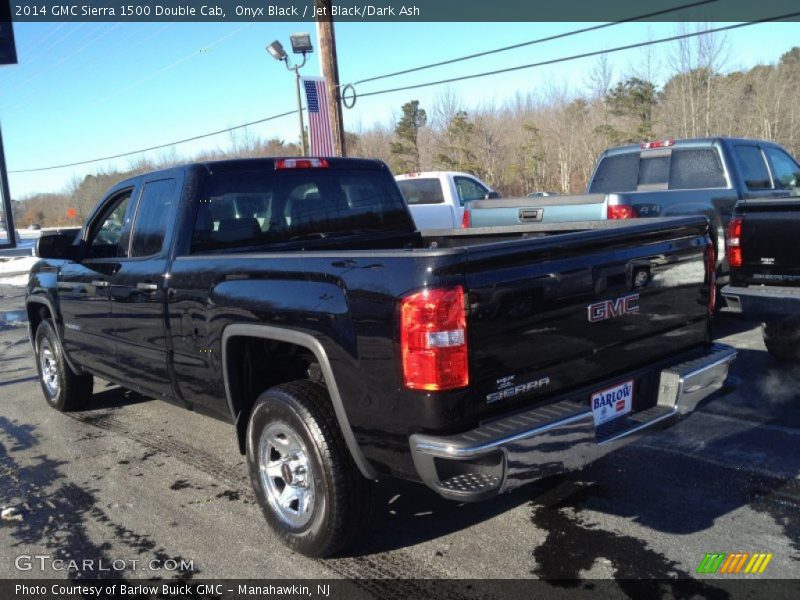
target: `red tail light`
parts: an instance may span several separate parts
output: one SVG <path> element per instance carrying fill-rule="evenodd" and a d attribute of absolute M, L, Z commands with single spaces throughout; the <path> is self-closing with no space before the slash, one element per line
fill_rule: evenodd
<path fill-rule="evenodd" d="M 412 389 L 439 391 L 463 387 L 469 384 L 465 298 L 463 287 L 457 286 L 453 288 L 427 290 L 407 296 L 402 301 L 400 314 L 402 366 L 405 387 Z"/>
<path fill-rule="evenodd" d="M 607 219 L 629 219 L 636 218 L 636 214 L 635 210 L 632 206 L 624 205 L 608 205 L 607 210 Z"/>
<path fill-rule="evenodd" d="M 461 228 L 471 228 L 471 217 L 469 209 L 466 206 L 463 210 L 462 215 Z"/>
<path fill-rule="evenodd" d="M 708 294 L 708 313 L 711 317 L 715 313 L 716 303 L 716 250 L 713 242 L 708 242 L 706 249 L 706 266 L 709 289 Z"/>
<path fill-rule="evenodd" d="M 329 164 L 327 160 L 323 158 L 295 158 L 290 159 L 279 159 L 275 160 L 275 169 L 297 169 L 320 168 L 328 168 Z"/>
<path fill-rule="evenodd" d="M 730 267 L 741 267 L 743 264 L 743 259 L 741 245 L 741 238 L 743 225 L 743 221 L 742 217 L 733 217 L 729 223 L 727 234 L 727 256 Z"/>

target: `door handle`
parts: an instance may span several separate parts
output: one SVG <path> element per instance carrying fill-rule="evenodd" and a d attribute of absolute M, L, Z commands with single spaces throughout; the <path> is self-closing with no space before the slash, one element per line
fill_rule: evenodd
<path fill-rule="evenodd" d="M 136 286 L 138 290 L 147 291 L 157 291 L 158 287 L 156 283 L 151 283 L 139 282 Z"/>
<path fill-rule="evenodd" d="M 90 285 L 97 287 L 107 287 L 110 285 L 108 281 L 102 280 L 92 280 Z"/>
<path fill-rule="evenodd" d="M 520 222 L 521 221 L 540 221 L 542 218 L 542 209 L 534 208 L 520 208 L 518 212 Z"/>

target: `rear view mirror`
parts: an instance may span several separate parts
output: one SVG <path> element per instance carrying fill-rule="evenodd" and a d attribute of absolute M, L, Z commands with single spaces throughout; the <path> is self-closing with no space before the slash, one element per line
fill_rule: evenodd
<path fill-rule="evenodd" d="M 60 232 L 42 235 L 37 241 L 36 246 L 36 256 L 40 258 L 71 260 L 77 260 L 80 253 L 80 246 L 73 245 L 79 232 L 75 230 L 70 231 Z"/>
<path fill-rule="evenodd" d="M 494 191 L 490 191 L 485 195 L 485 199 L 497 199 L 501 198 L 501 196 L 498 192 Z"/>

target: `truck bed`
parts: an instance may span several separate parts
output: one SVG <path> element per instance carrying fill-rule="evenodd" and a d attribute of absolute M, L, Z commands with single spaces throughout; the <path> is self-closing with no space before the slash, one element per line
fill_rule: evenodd
<path fill-rule="evenodd" d="M 196 322 L 205 338 L 218 341 L 229 324 L 247 322 L 275 324 L 315 336 L 328 351 L 356 439 L 373 463 L 414 477 L 406 440 L 409 431 L 448 432 L 473 427 L 482 419 L 546 401 L 557 392 L 588 385 L 626 371 L 710 343 L 707 308 L 708 292 L 704 260 L 708 238 L 705 218 L 687 217 L 626 222 L 592 222 L 490 229 L 425 231 L 393 240 L 345 239 L 311 240 L 303 243 L 303 252 L 253 251 L 185 256 L 174 261 L 170 278 L 170 316 L 177 379 L 190 395 L 197 395 L 208 406 L 218 405 L 225 391 L 209 383 L 208 368 L 221 370 L 216 351 L 200 358 L 186 336 Z M 462 285 L 468 297 L 467 319 L 470 379 L 468 387 L 434 394 L 404 388 L 398 369 L 398 299 L 420 289 Z M 643 384 L 637 409 L 654 403 L 653 380 Z M 610 315 L 625 297 L 635 297 L 627 314 Z M 495 398 L 512 384 L 531 386 L 526 392 Z M 588 310 L 594 305 L 606 316 L 590 323 Z M 398 469 L 397 453 L 405 455 L 408 462 Z M 545 381 L 539 388 L 530 382 Z"/>

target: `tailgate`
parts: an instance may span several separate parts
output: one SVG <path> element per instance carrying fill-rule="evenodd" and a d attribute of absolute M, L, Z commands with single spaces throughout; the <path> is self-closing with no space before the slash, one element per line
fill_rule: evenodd
<path fill-rule="evenodd" d="M 642 220 L 632 224 L 611 220 L 596 229 L 530 240 L 522 240 L 467 248 L 466 280 L 469 291 L 469 338 L 471 383 L 475 393 L 475 412 L 480 418 L 507 411 L 512 407 L 531 405 L 558 391 L 566 391 L 627 372 L 710 341 L 707 318 L 708 288 L 704 263 L 707 241 L 707 221 L 701 217 Z M 655 396 L 653 390 L 635 390 L 640 397 Z M 634 404 L 635 411 L 647 407 Z"/>
<path fill-rule="evenodd" d="M 733 281 L 738 284 L 747 284 L 793 286 L 800 286 L 800 253 L 798 239 L 800 232 L 800 199 L 785 199 L 787 200 L 747 201 L 739 215 L 743 217 L 741 241 L 743 263 L 741 268 L 734 270 Z"/>
<path fill-rule="evenodd" d="M 602 220 L 606 218 L 606 196 L 601 194 L 536 197 L 485 200 L 473 201 L 467 206 L 470 213 L 472 227 L 488 227 L 537 223 Z"/>

